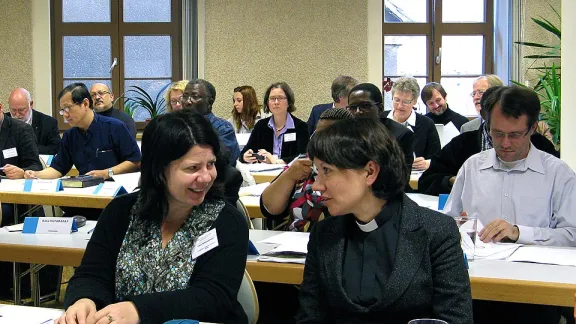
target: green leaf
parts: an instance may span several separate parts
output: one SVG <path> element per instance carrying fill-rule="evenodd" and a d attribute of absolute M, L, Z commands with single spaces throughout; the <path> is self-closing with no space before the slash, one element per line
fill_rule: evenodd
<path fill-rule="evenodd" d="M 530 55 L 524 56 L 524 58 L 535 59 L 540 59 L 551 58 L 558 59 L 562 57 L 559 55 L 549 55 L 541 54 L 539 55 Z"/>
<path fill-rule="evenodd" d="M 526 42 L 514 42 L 514 43 L 525 46 L 530 47 L 547 48 L 556 48 L 557 46 L 541 44 L 540 43 Z"/>
<path fill-rule="evenodd" d="M 546 30 L 552 33 L 558 37 L 559 38 L 561 38 L 561 31 L 551 23 L 545 19 L 543 19 L 544 21 L 541 20 L 536 18 L 531 18 L 533 22 L 540 26 Z"/>

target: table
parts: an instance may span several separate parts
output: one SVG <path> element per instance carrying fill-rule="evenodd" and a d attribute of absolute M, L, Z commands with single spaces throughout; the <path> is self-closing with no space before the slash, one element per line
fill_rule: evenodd
<path fill-rule="evenodd" d="M 46 205 L 72 207 L 99 208 L 103 210 L 114 197 L 99 196 L 86 194 L 80 194 L 64 191 L 49 193 L 15 192 L 0 191 L 0 202 L 7 203 L 37 205 Z"/>
<path fill-rule="evenodd" d="M 12 323 L 27 324 L 53 323 L 53 321 L 61 316 L 65 312 L 61 309 L 45 308 L 25 306 L 5 305 L 0 305 L 0 324 L 14 324 Z"/>

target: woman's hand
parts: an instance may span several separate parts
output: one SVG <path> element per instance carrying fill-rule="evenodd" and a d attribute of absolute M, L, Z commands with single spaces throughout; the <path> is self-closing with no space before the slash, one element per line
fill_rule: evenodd
<path fill-rule="evenodd" d="M 92 318 L 96 312 L 96 307 L 95 303 L 91 300 L 87 298 L 84 298 L 77 301 L 66 310 L 65 314 L 60 317 L 59 319 L 55 320 L 54 324 L 88 324 L 93 323 Z"/>
<path fill-rule="evenodd" d="M 256 157 L 252 156 L 253 152 L 252 149 L 248 149 L 243 155 L 243 158 L 246 163 L 256 163 L 257 161 Z"/>
<path fill-rule="evenodd" d="M 285 172 L 286 176 L 295 182 L 308 177 L 312 170 L 312 161 L 307 158 L 299 159 L 295 160 Z"/>
<path fill-rule="evenodd" d="M 121 302 L 109 305 L 94 314 L 92 323 L 99 324 L 136 324 L 140 323 L 139 315 L 135 305 L 131 302 Z"/>

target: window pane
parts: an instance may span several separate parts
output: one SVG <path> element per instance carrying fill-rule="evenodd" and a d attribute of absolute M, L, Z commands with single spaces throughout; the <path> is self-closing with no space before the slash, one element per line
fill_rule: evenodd
<path fill-rule="evenodd" d="M 87 87 L 89 91 L 90 89 L 94 83 L 103 83 L 107 85 L 109 89 L 112 89 L 111 81 L 110 79 L 94 80 L 95 79 L 89 80 L 80 80 L 76 79 L 74 80 L 68 79 L 64 79 L 63 86 L 64 87 L 72 83 L 79 82 L 84 83 Z"/>
<path fill-rule="evenodd" d="M 111 42 L 109 36 L 63 36 L 63 72 L 64 78 L 78 78 L 87 77 L 106 78 L 110 77 L 109 71 L 111 64 Z"/>
<path fill-rule="evenodd" d="M 160 94 L 159 99 L 162 103 L 159 110 L 165 112 L 166 103 L 162 99 L 164 94 L 163 91 L 161 93 L 162 88 L 168 84 L 171 83 L 171 79 L 166 79 L 164 80 L 125 80 L 125 93 L 126 97 L 133 97 L 138 95 L 133 92 L 128 92 L 133 88 L 128 88 L 131 86 L 137 86 L 143 89 L 155 100 L 158 94 Z M 134 121 L 144 121 L 150 117 L 149 113 L 146 109 L 142 108 L 137 108 L 133 115 Z"/>
<path fill-rule="evenodd" d="M 441 82 L 447 93 L 447 101 L 451 109 L 456 112 L 465 116 L 478 116 L 471 96 L 470 95 L 473 89 L 473 82 L 478 77 L 456 78 L 452 78 L 442 77 Z"/>
<path fill-rule="evenodd" d="M 171 60 L 171 36 L 126 36 L 124 39 L 124 46 L 125 60 L 124 65 L 125 69 L 124 75 L 128 78 L 149 78 L 162 77 L 171 78 L 172 69 Z"/>
<path fill-rule="evenodd" d="M 124 22 L 171 22 L 171 0 L 123 0 L 123 18 Z"/>
<path fill-rule="evenodd" d="M 110 0 L 62 0 L 62 19 L 64 23 L 79 22 L 111 22 L 110 13 Z"/>
<path fill-rule="evenodd" d="M 393 107 L 392 102 L 392 92 L 390 91 L 388 92 L 384 92 L 384 109 L 387 110 L 392 110 Z M 422 114 L 426 114 L 426 108 L 425 104 L 421 101 L 420 96 L 418 96 L 418 100 L 415 107 L 416 107 L 416 111 Z M 416 79 L 420 88 L 420 90 L 424 87 L 427 82 L 427 79 L 422 77 L 423 78 L 416 78 Z M 399 78 L 391 78 L 393 82 L 394 81 L 395 81 Z"/>
<path fill-rule="evenodd" d="M 484 50 L 484 40 L 483 36 L 442 36 L 442 50 L 441 71 L 442 75 L 478 75 L 483 74 Z"/>
<path fill-rule="evenodd" d="M 384 72 L 385 76 L 427 76 L 427 50 L 426 46 L 427 36 L 402 36 L 390 35 L 384 37 Z"/>
<path fill-rule="evenodd" d="M 444 23 L 457 23 L 461 22 L 472 23 L 480 23 L 485 21 L 484 17 L 485 15 L 485 0 L 443 0 L 442 5 L 442 19 Z"/>
<path fill-rule="evenodd" d="M 427 22 L 427 0 L 384 0 L 384 21 L 387 23 L 418 23 Z"/>

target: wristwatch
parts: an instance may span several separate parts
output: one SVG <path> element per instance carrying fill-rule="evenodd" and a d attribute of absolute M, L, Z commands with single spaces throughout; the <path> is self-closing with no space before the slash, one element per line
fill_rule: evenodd
<path fill-rule="evenodd" d="M 112 168 L 108 168 L 108 177 L 111 178 L 114 174 L 113 170 Z"/>

